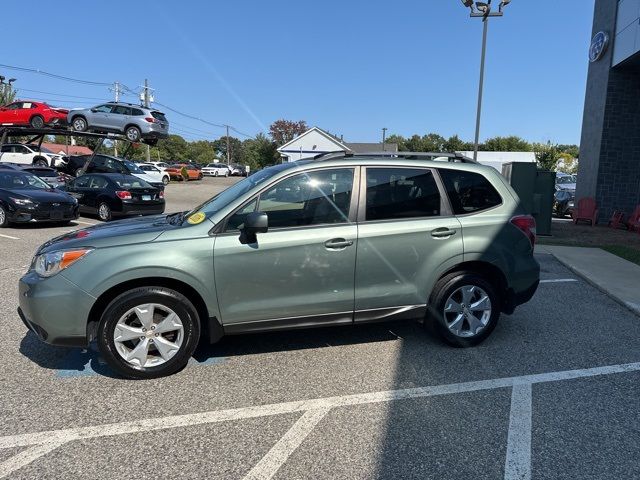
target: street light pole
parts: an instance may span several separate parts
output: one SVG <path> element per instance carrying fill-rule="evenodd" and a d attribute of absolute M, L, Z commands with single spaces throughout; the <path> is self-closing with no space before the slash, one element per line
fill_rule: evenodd
<path fill-rule="evenodd" d="M 491 8 L 492 0 L 488 0 L 485 2 L 476 1 L 474 6 L 474 0 L 462 0 L 463 5 L 471 10 L 471 18 L 482 18 L 483 22 L 483 32 L 480 74 L 478 100 L 473 159 L 477 161 L 479 145 L 483 95 L 486 52 L 489 17 L 499 17 L 503 16 L 503 10 L 505 6 L 509 4 L 512 0 L 501 0 L 499 7 L 497 12 L 493 12 Z"/>
<path fill-rule="evenodd" d="M 479 87 L 477 111 L 476 125 L 474 147 L 474 153 L 473 160 L 477 161 L 478 154 L 481 118 L 484 82 L 485 61 L 486 55 L 486 46 L 489 20 L 486 16 L 483 20 L 483 35 L 481 61 Z"/>
<path fill-rule="evenodd" d="M 385 151 L 386 151 L 385 145 L 386 141 L 386 131 L 389 130 L 385 127 L 386 128 L 382 128 L 382 150 Z"/>

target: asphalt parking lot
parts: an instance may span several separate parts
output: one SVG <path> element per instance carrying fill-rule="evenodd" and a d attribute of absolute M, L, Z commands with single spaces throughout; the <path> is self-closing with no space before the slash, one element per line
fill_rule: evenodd
<path fill-rule="evenodd" d="M 481 346 L 466 350 L 452 349 L 412 322 L 230 337 L 213 346 L 199 349 L 187 369 L 168 378 L 135 382 L 114 377 L 95 352 L 46 346 L 24 328 L 17 314 L 17 282 L 38 246 L 52 236 L 99 221 L 82 217 L 76 226 L 52 228 L 33 225 L 0 230 L 3 260 L 0 270 L 0 366 L 0 478 L 54 478 L 325 479 L 418 478 L 459 479 L 622 479 L 640 477 L 640 318 L 572 274 L 549 255 L 539 255 L 543 282 L 533 300 L 502 320 L 493 335 Z M 167 186 L 167 212 L 191 208 L 236 180 L 218 178 Z"/>

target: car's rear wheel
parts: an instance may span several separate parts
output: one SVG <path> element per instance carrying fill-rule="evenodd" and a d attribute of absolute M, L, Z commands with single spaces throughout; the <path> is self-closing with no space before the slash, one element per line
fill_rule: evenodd
<path fill-rule="evenodd" d="M 453 346 L 460 347 L 469 347 L 477 345 L 486 339 L 496 327 L 500 314 L 500 300 L 493 285 L 483 277 L 475 273 L 456 272 L 443 278 L 437 283 L 430 300 L 428 311 L 428 323 L 434 326 L 436 330 L 446 342 Z"/>
<path fill-rule="evenodd" d="M 7 213 L 3 206 L 1 204 L 0 206 L 0 228 L 5 227 L 8 225 L 8 218 Z"/>
<path fill-rule="evenodd" d="M 110 221 L 112 218 L 112 213 L 111 209 L 107 203 L 103 202 L 99 204 L 97 211 L 99 219 L 105 222 Z"/>
<path fill-rule="evenodd" d="M 105 310 L 98 327 L 98 344 L 100 352 L 111 367 L 125 377 L 143 379 L 157 378 L 175 373 L 184 367 L 195 350 L 200 336 L 199 319 L 196 309 L 186 297 L 172 289 L 159 287 L 140 287 L 122 294 L 112 301 Z"/>
<path fill-rule="evenodd" d="M 164 185 L 168 185 L 170 182 L 170 178 L 169 176 L 165 176 L 162 178 L 162 182 Z"/>
<path fill-rule="evenodd" d="M 136 142 L 140 141 L 141 136 L 141 132 L 139 128 L 135 126 L 130 126 L 126 129 L 125 134 L 128 140 L 132 142 Z"/>
<path fill-rule="evenodd" d="M 31 118 L 29 123 L 32 128 L 39 129 L 43 128 L 45 125 L 44 119 L 41 115 L 36 115 Z"/>
<path fill-rule="evenodd" d="M 71 125 L 73 130 L 76 131 L 83 132 L 87 130 L 88 126 L 86 119 L 83 117 L 74 117 Z"/>
<path fill-rule="evenodd" d="M 33 164 L 34 166 L 43 167 L 49 167 L 49 165 L 46 159 L 42 157 L 36 157 L 38 158 L 34 159 Z"/>

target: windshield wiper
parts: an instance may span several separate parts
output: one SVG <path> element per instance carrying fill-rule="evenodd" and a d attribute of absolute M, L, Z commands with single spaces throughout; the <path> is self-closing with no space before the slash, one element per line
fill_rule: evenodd
<path fill-rule="evenodd" d="M 168 223 L 172 225 L 176 225 L 181 224 L 187 212 L 183 211 L 184 212 L 178 212 L 168 215 L 167 215 L 166 219 Z"/>

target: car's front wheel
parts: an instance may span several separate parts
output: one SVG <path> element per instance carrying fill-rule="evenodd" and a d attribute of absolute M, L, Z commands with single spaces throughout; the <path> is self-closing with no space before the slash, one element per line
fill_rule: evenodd
<path fill-rule="evenodd" d="M 170 177 L 168 176 L 164 176 L 162 179 L 162 181 L 164 185 L 168 185 L 170 182 Z"/>
<path fill-rule="evenodd" d="M 33 165 L 39 167 L 49 167 L 49 165 L 46 159 L 42 157 L 38 157 L 33 161 Z"/>
<path fill-rule="evenodd" d="M 72 121 L 72 129 L 75 131 L 83 132 L 87 130 L 88 126 L 86 119 L 83 117 L 75 117 Z"/>
<path fill-rule="evenodd" d="M 450 345 L 458 347 L 470 347 L 479 344 L 489 336 L 496 326 L 500 315 L 500 300 L 493 285 L 483 277 L 475 273 L 456 272 L 443 278 L 436 285 L 432 294 L 428 308 L 428 321 L 444 339 Z"/>
<path fill-rule="evenodd" d="M 161 377 L 175 373 L 184 367 L 196 348 L 200 333 L 198 313 L 192 303 L 183 295 L 169 288 L 157 287 L 142 287 L 125 292 L 113 300 L 105 310 L 98 328 L 98 345 L 101 353 L 109 365 L 120 374 L 129 378 L 147 379 Z"/>
<path fill-rule="evenodd" d="M 0 207 L 0 228 L 8 226 L 8 218 L 7 213 L 5 209 L 1 204 Z"/>

